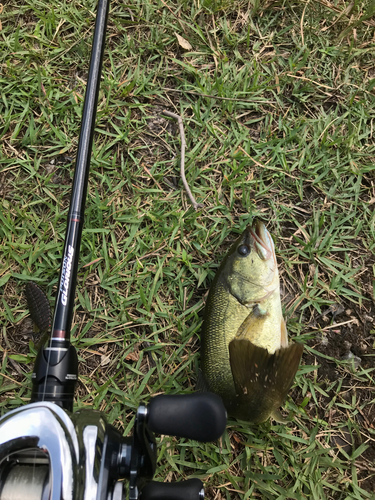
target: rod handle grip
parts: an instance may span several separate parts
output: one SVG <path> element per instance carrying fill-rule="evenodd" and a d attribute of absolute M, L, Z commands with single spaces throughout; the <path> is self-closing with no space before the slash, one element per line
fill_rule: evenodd
<path fill-rule="evenodd" d="M 148 406 L 148 426 L 151 431 L 156 433 L 191 439 L 203 442 L 210 442 L 219 439 L 224 432 L 226 425 L 227 417 L 224 405 L 220 397 L 210 392 L 204 393 L 194 393 L 186 395 L 162 395 L 154 397 L 150 402 Z"/>
<path fill-rule="evenodd" d="M 174 483 L 167 483 L 152 481 L 146 484 L 141 493 L 140 500 L 204 500 L 204 490 L 202 481 L 196 478 Z"/>

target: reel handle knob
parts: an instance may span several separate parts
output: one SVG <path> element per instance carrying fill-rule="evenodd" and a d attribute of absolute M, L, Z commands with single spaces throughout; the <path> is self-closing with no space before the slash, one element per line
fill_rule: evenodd
<path fill-rule="evenodd" d="M 220 438 L 224 432 L 227 418 L 225 408 L 220 397 L 210 392 L 204 393 L 196 393 L 185 395 L 163 395 L 154 397 L 150 402 L 148 406 L 148 426 L 150 430 L 156 433 L 191 439 L 203 442 L 209 442 Z"/>
<path fill-rule="evenodd" d="M 173 483 L 167 483 L 152 481 L 146 484 L 146 485 L 142 490 L 140 498 L 142 500 L 204 500 L 204 494 L 203 483 L 197 477 L 189 480 Z"/>

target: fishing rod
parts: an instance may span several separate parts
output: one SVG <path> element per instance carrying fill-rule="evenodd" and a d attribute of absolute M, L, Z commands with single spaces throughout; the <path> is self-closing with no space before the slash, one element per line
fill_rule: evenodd
<path fill-rule="evenodd" d="M 78 264 L 99 89 L 110 0 L 99 0 L 93 39 L 89 73 L 87 82 L 66 233 L 50 338 L 39 350 L 32 375 L 32 390 L 31 403 L 9 412 L 0 419 L 0 500 L 124 500 L 200 500 L 204 498 L 203 483 L 196 478 L 174 483 L 164 483 L 152 481 L 156 468 L 157 449 L 154 433 L 163 434 L 206 442 L 218 439 L 224 431 L 226 423 L 226 413 L 220 398 L 212 393 L 198 393 L 187 395 L 164 395 L 151 398 L 150 404 L 138 406 L 132 437 L 123 437 L 106 419 L 104 413 L 84 408 L 73 413 L 74 392 L 78 377 L 78 360 L 76 351 L 70 340 Z M 31 316 L 37 322 L 49 325 L 45 320 L 47 299 L 36 285 L 30 284 L 26 291 Z"/>

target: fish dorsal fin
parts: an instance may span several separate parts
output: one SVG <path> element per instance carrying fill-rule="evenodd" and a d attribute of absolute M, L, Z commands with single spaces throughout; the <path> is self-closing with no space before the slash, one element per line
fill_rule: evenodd
<path fill-rule="evenodd" d="M 293 344 L 286 348 L 282 348 L 270 355 L 266 349 L 257 346 L 248 340 L 236 338 L 229 343 L 230 362 L 238 403 L 238 418 L 255 422 L 264 422 L 276 410 L 283 404 L 291 387 L 298 368 L 303 349 L 303 344 Z"/>

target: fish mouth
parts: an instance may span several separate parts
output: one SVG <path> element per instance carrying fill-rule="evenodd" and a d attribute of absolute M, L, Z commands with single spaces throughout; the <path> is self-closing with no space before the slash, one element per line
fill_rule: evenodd
<path fill-rule="evenodd" d="M 253 239 L 253 245 L 259 256 L 263 260 L 267 260 L 272 258 L 274 254 L 274 246 L 272 238 L 270 234 L 266 228 L 264 223 L 259 220 L 255 221 L 250 229 L 250 234 Z"/>

